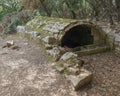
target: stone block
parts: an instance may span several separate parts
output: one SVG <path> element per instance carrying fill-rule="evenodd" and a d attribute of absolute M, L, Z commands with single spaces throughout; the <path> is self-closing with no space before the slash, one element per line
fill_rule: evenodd
<path fill-rule="evenodd" d="M 24 33 L 25 31 L 25 26 L 17 26 L 16 30 L 17 30 L 18 33 Z"/>
<path fill-rule="evenodd" d="M 29 36 L 35 38 L 41 35 L 39 32 L 34 31 L 28 32 L 26 30 L 26 34 L 27 34 L 31 35 Z"/>
<path fill-rule="evenodd" d="M 55 68 L 58 72 L 63 73 L 63 72 L 65 69 L 65 68 L 62 64 L 58 63 L 54 62 L 56 63 L 52 63 L 53 68 Z"/>
<path fill-rule="evenodd" d="M 60 59 L 60 60 L 64 60 L 65 61 L 71 58 L 76 57 L 77 57 L 77 54 L 75 54 L 71 52 L 66 52 Z"/>
<path fill-rule="evenodd" d="M 48 54 L 54 57 L 55 58 L 59 56 L 60 51 L 58 47 L 54 47 L 54 48 L 50 50 L 46 50 L 47 54 Z"/>
<path fill-rule="evenodd" d="M 68 69 L 67 67 L 68 73 L 68 74 L 72 75 L 76 75 L 79 74 L 79 68 L 69 67 Z"/>
<path fill-rule="evenodd" d="M 51 36 L 47 36 L 42 39 L 44 43 L 50 44 L 54 45 L 56 42 L 57 41 L 55 37 Z"/>
<path fill-rule="evenodd" d="M 65 68 L 61 66 L 57 66 L 56 64 L 55 68 L 58 72 L 62 73 L 65 69 Z"/>
<path fill-rule="evenodd" d="M 119 42 L 120 44 L 120 37 L 117 33 L 115 36 L 115 42 Z"/>
<path fill-rule="evenodd" d="M 94 75 L 90 72 L 84 69 L 81 69 L 81 73 L 78 75 L 70 75 L 66 76 L 68 80 L 72 83 L 76 91 L 80 89 L 79 88 L 86 84 L 87 84 L 92 80 L 93 76 Z"/>
<path fill-rule="evenodd" d="M 79 50 L 81 51 L 77 51 L 74 53 L 78 54 L 78 56 L 88 55 L 93 54 L 104 52 L 108 51 L 110 48 L 109 46 L 100 46 L 98 47 L 97 45 L 97 47 L 89 49 Z"/>

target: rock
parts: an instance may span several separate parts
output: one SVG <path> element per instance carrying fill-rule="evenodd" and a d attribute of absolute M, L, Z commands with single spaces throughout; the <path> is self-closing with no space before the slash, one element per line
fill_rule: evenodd
<path fill-rule="evenodd" d="M 16 29 L 19 34 L 23 36 L 26 34 L 28 34 L 32 37 L 37 37 L 41 35 L 40 32 L 32 31 L 29 30 L 28 32 L 25 27 L 26 26 L 17 26 L 17 28 Z"/>
<path fill-rule="evenodd" d="M 14 45 L 14 41 L 12 40 L 10 41 L 6 41 L 6 45 L 5 45 L 1 48 L 5 48 L 8 47 L 8 48 Z"/>
<path fill-rule="evenodd" d="M 14 45 L 14 41 L 12 40 L 11 41 L 7 41 L 6 43 L 8 48 L 9 47 L 10 47 Z"/>
<path fill-rule="evenodd" d="M 79 62 L 78 66 L 83 67 L 85 63 L 85 61 L 83 60 L 79 60 Z"/>
<path fill-rule="evenodd" d="M 77 69 L 79 62 L 79 60 L 75 57 L 73 57 L 66 61 L 66 62 L 70 67 L 74 67 L 75 69 L 75 65 Z"/>
<path fill-rule="evenodd" d="M 92 79 L 93 78 L 93 74 L 90 72 L 84 69 L 81 69 L 81 73 L 78 75 L 77 76 L 73 75 L 66 76 L 66 77 L 73 85 L 75 89 L 75 90 L 79 90 L 80 87 L 84 85 L 89 83 Z"/>
<path fill-rule="evenodd" d="M 30 31 L 32 32 L 25 32 L 25 33 L 30 35 L 32 37 L 37 37 L 41 35 L 40 33 L 35 31 Z"/>
<path fill-rule="evenodd" d="M 76 57 L 77 57 L 77 54 L 75 54 L 71 52 L 66 52 L 60 59 L 60 60 L 64 60 L 65 61 L 71 58 Z"/>
<path fill-rule="evenodd" d="M 45 43 L 45 48 L 46 50 L 50 50 L 54 47 L 52 45 L 46 44 Z"/>
<path fill-rule="evenodd" d="M 58 72 L 63 73 L 63 71 L 66 69 L 64 67 L 60 66 L 55 66 L 55 68 Z"/>
<path fill-rule="evenodd" d="M 68 52 L 72 51 L 71 48 L 63 47 L 59 47 L 60 51 L 60 56 L 64 55 L 67 51 Z"/>
<path fill-rule="evenodd" d="M 116 42 L 120 42 L 120 36 L 116 34 L 115 36 L 115 40 Z"/>
<path fill-rule="evenodd" d="M 16 28 L 18 33 L 25 33 L 25 27 L 23 26 L 17 26 L 17 28 Z"/>
<path fill-rule="evenodd" d="M 55 57 L 59 56 L 60 51 L 58 47 L 54 47 L 54 48 L 50 50 L 46 50 L 47 53 L 52 56 Z"/>
<path fill-rule="evenodd" d="M 79 69 L 77 68 L 70 67 L 66 70 L 68 70 L 68 74 L 73 75 L 78 75 L 79 73 Z"/>
<path fill-rule="evenodd" d="M 45 43 L 49 44 L 53 44 L 52 45 L 56 43 L 57 39 L 55 37 L 51 36 L 48 36 L 42 39 Z"/>
<path fill-rule="evenodd" d="M 52 64 L 52 65 L 58 72 L 63 73 L 63 72 L 65 69 L 65 68 L 62 64 L 55 62 L 53 63 Z"/>
<path fill-rule="evenodd" d="M 65 51 L 64 48 L 59 46 L 60 52 L 60 56 L 61 56 L 66 53 L 66 49 Z"/>

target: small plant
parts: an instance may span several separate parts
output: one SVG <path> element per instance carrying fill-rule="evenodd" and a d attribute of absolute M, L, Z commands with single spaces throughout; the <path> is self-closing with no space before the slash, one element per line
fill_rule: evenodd
<path fill-rule="evenodd" d="M 62 73 L 64 75 L 70 74 L 69 73 L 69 72 L 67 68 L 65 68 Z"/>
<path fill-rule="evenodd" d="M 19 19 L 15 19 L 6 27 L 7 29 L 7 31 L 5 32 L 10 33 L 15 33 L 16 31 L 16 26 L 19 24 L 21 24 L 21 21 Z"/>

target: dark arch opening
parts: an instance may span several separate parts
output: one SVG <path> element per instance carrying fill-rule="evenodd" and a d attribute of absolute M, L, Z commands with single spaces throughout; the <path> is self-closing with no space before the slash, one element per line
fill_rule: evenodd
<path fill-rule="evenodd" d="M 94 40 L 93 41 L 93 37 L 91 33 L 91 27 L 90 27 L 86 25 L 80 25 L 76 26 L 67 31 L 63 37 L 62 36 L 61 43 L 61 47 L 62 47 L 66 46 L 70 48 L 74 48 L 79 46 L 90 45 L 88 44 L 93 44 Z"/>

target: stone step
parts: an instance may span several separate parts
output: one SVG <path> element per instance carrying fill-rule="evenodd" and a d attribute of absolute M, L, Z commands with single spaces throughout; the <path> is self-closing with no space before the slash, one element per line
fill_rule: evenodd
<path fill-rule="evenodd" d="M 109 49 L 110 51 L 110 47 L 108 46 L 97 46 L 93 48 L 87 48 L 89 49 L 86 48 L 75 52 L 73 52 L 79 56 L 87 55 L 99 53 L 108 51 Z"/>

